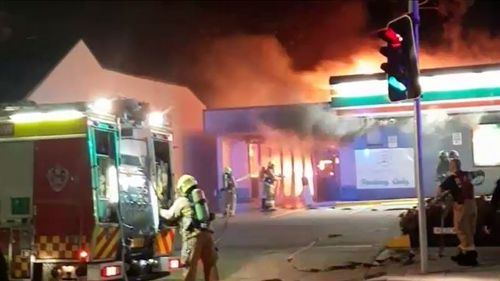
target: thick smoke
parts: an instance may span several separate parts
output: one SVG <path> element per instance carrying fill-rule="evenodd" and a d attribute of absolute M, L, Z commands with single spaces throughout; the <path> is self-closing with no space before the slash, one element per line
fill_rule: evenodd
<path fill-rule="evenodd" d="M 201 73 L 199 79 L 206 81 L 205 86 L 202 90 L 204 96 L 211 97 L 206 101 L 210 107 L 229 107 L 297 103 L 314 100 L 314 92 L 310 92 L 309 85 L 303 82 L 299 74 L 293 71 L 291 66 L 292 62 L 285 50 L 274 36 L 259 36 L 239 35 L 217 40 L 207 49 L 203 59 L 200 63 Z"/>
<path fill-rule="evenodd" d="M 268 132 L 266 135 L 271 136 L 274 134 L 285 134 L 288 136 L 293 135 L 302 141 L 310 141 L 309 137 L 319 141 L 329 141 L 336 140 L 340 142 L 347 141 L 353 137 L 362 134 L 371 128 L 376 124 L 375 120 L 355 117 L 338 116 L 335 111 L 330 109 L 328 105 L 318 105 L 296 105 L 289 107 L 285 110 L 269 111 L 258 116 L 261 123 L 261 131 Z M 280 132 L 269 133 L 269 127 Z"/>
<path fill-rule="evenodd" d="M 294 70 L 293 62 L 285 48 L 274 35 L 237 35 L 218 39 L 211 43 L 207 48 L 203 50 L 197 66 L 194 70 L 196 74 L 199 94 L 205 97 L 204 101 L 208 107 L 232 107 L 289 104 L 308 102 L 324 102 L 329 100 L 328 78 L 333 72 L 302 72 Z M 315 52 L 318 57 L 325 58 L 339 63 L 339 68 L 343 68 L 353 63 L 353 55 L 351 51 L 357 46 L 364 45 L 361 33 L 366 24 L 366 14 L 365 7 L 362 1 L 346 1 L 335 3 L 331 8 L 331 14 L 326 22 L 322 22 L 316 26 L 308 34 L 304 34 L 305 40 L 296 42 L 299 54 Z M 346 26 L 341 23 L 350 22 Z"/>
<path fill-rule="evenodd" d="M 462 43 L 462 22 L 465 15 L 469 7 L 473 5 L 474 0 L 440 0 L 438 8 L 441 13 L 445 16 L 446 20 L 444 24 L 444 39 L 449 45 L 453 51 L 458 51 Z"/>
<path fill-rule="evenodd" d="M 331 99 L 328 78 L 333 75 L 364 74 L 380 72 L 379 67 L 384 58 L 377 52 L 379 42 L 365 34 L 361 36 L 361 31 L 366 27 L 367 15 L 363 1 L 348 1 L 340 9 L 332 10 L 331 20 L 327 22 L 323 33 L 314 30 L 309 41 L 305 41 L 303 48 L 307 48 L 307 43 L 323 44 L 327 46 L 318 51 L 318 56 L 325 58 L 310 71 L 298 71 L 293 69 L 293 62 L 287 51 L 274 35 L 240 35 L 221 38 L 215 41 L 205 49 L 197 67 L 194 71 L 202 86 L 199 90 L 209 108 L 220 107 L 239 107 L 310 103 L 326 103 Z M 467 0 L 441 0 L 439 6 L 440 11 L 447 19 L 444 24 L 444 43 L 438 47 L 422 46 L 420 57 L 420 68 L 429 68 L 488 63 L 500 62 L 500 38 L 493 38 L 487 32 L 475 31 L 468 34 L 463 34 L 461 26 L 465 14 L 474 1 Z M 302 139 L 311 135 L 338 138 L 345 136 L 353 136 L 365 132 L 377 124 L 373 120 L 339 117 L 324 107 L 318 106 L 292 111 L 287 115 L 277 117 L 261 116 L 263 128 L 272 128 L 296 134 Z M 441 128 L 452 118 L 440 111 L 430 111 L 424 115 L 424 132 L 430 134 Z M 479 116 L 460 121 L 472 128 L 477 124 Z M 409 120 L 403 128 L 409 132 L 413 132 L 413 121 Z M 349 25 L 338 25 L 347 17 Z M 327 38 L 343 38 L 333 42 Z M 318 40 L 323 37 L 325 42 Z"/>

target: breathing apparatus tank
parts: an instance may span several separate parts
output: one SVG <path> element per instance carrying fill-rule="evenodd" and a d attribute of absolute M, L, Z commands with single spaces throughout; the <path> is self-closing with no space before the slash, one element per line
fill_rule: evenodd
<path fill-rule="evenodd" d="M 200 188 L 196 188 L 191 191 L 192 204 L 194 212 L 194 219 L 199 223 L 201 228 L 208 228 L 208 226 L 210 219 L 210 215 L 208 207 L 206 198 L 204 193 L 203 190 L 199 189 Z"/>

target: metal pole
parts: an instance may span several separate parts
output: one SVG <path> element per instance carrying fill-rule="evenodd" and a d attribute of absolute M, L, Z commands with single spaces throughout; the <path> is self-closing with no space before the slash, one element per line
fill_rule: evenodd
<path fill-rule="evenodd" d="M 420 268 L 422 273 L 426 273 L 428 269 L 428 251 L 427 232 L 427 228 L 425 204 L 423 187 L 422 172 L 422 126 L 421 113 L 420 98 L 416 98 L 414 102 L 415 135 L 415 157 L 414 166 L 415 170 L 416 186 L 418 201 L 419 237 L 420 259 Z M 414 37 L 417 60 L 418 62 L 419 46 L 419 23 L 420 19 L 419 14 L 419 4 L 418 0 L 409 0 L 408 6 L 412 19 L 414 30 Z"/>

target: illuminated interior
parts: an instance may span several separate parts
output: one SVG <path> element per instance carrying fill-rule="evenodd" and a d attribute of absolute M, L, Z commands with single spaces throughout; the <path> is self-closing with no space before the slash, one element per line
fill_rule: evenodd
<path fill-rule="evenodd" d="M 303 188 L 302 177 L 307 177 L 311 194 L 314 194 L 314 174 L 311 153 L 307 150 L 302 150 L 299 148 L 267 141 L 263 143 L 257 144 L 249 143 L 248 155 L 250 166 L 250 172 L 253 177 L 258 177 L 261 168 L 266 166 L 271 161 L 275 167 L 275 174 L 283 178 L 278 177 L 276 185 L 276 205 L 287 208 L 295 208 L 303 206 L 302 198 Z"/>

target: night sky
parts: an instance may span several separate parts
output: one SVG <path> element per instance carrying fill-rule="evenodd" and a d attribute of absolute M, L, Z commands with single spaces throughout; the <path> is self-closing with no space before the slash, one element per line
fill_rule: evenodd
<path fill-rule="evenodd" d="M 203 100 L 209 102 L 210 94 L 202 91 L 207 82 L 198 80 L 197 62 L 203 58 L 209 45 L 221 38 L 237 35 L 263 35 L 275 37 L 291 59 L 292 67 L 296 70 L 312 69 L 320 60 L 333 60 L 348 53 L 360 43 L 359 38 L 368 37 L 370 32 L 385 25 L 387 21 L 403 12 L 407 5 L 404 0 L 346 0 L 340 1 L 176 1 L 160 2 L 146 1 L 116 2 L 112 1 L 92 2 L 30 2 L 26 1 L 0 2 L 0 99 L 7 100 L 21 98 L 30 90 L 15 84 L 22 84 L 24 80 L 19 78 L 36 79 L 24 74 L 28 69 L 37 69 L 37 65 L 50 65 L 49 61 L 67 52 L 77 39 L 82 38 L 104 67 L 131 74 L 138 75 L 189 86 Z M 476 1 L 467 10 L 462 19 L 463 35 L 476 30 L 482 30 L 495 37 L 500 33 L 500 1 Z M 424 44 L 442 44 L 443 24 L 454 15 L 441 15 L 434 10 L 426 10 L 422 12 L 421 38 Z M 438 1 L 432 0 L 424 5 L 428 7 L 436 6 Z M 455 0 L 445 2 L 469 2 Z"/>

